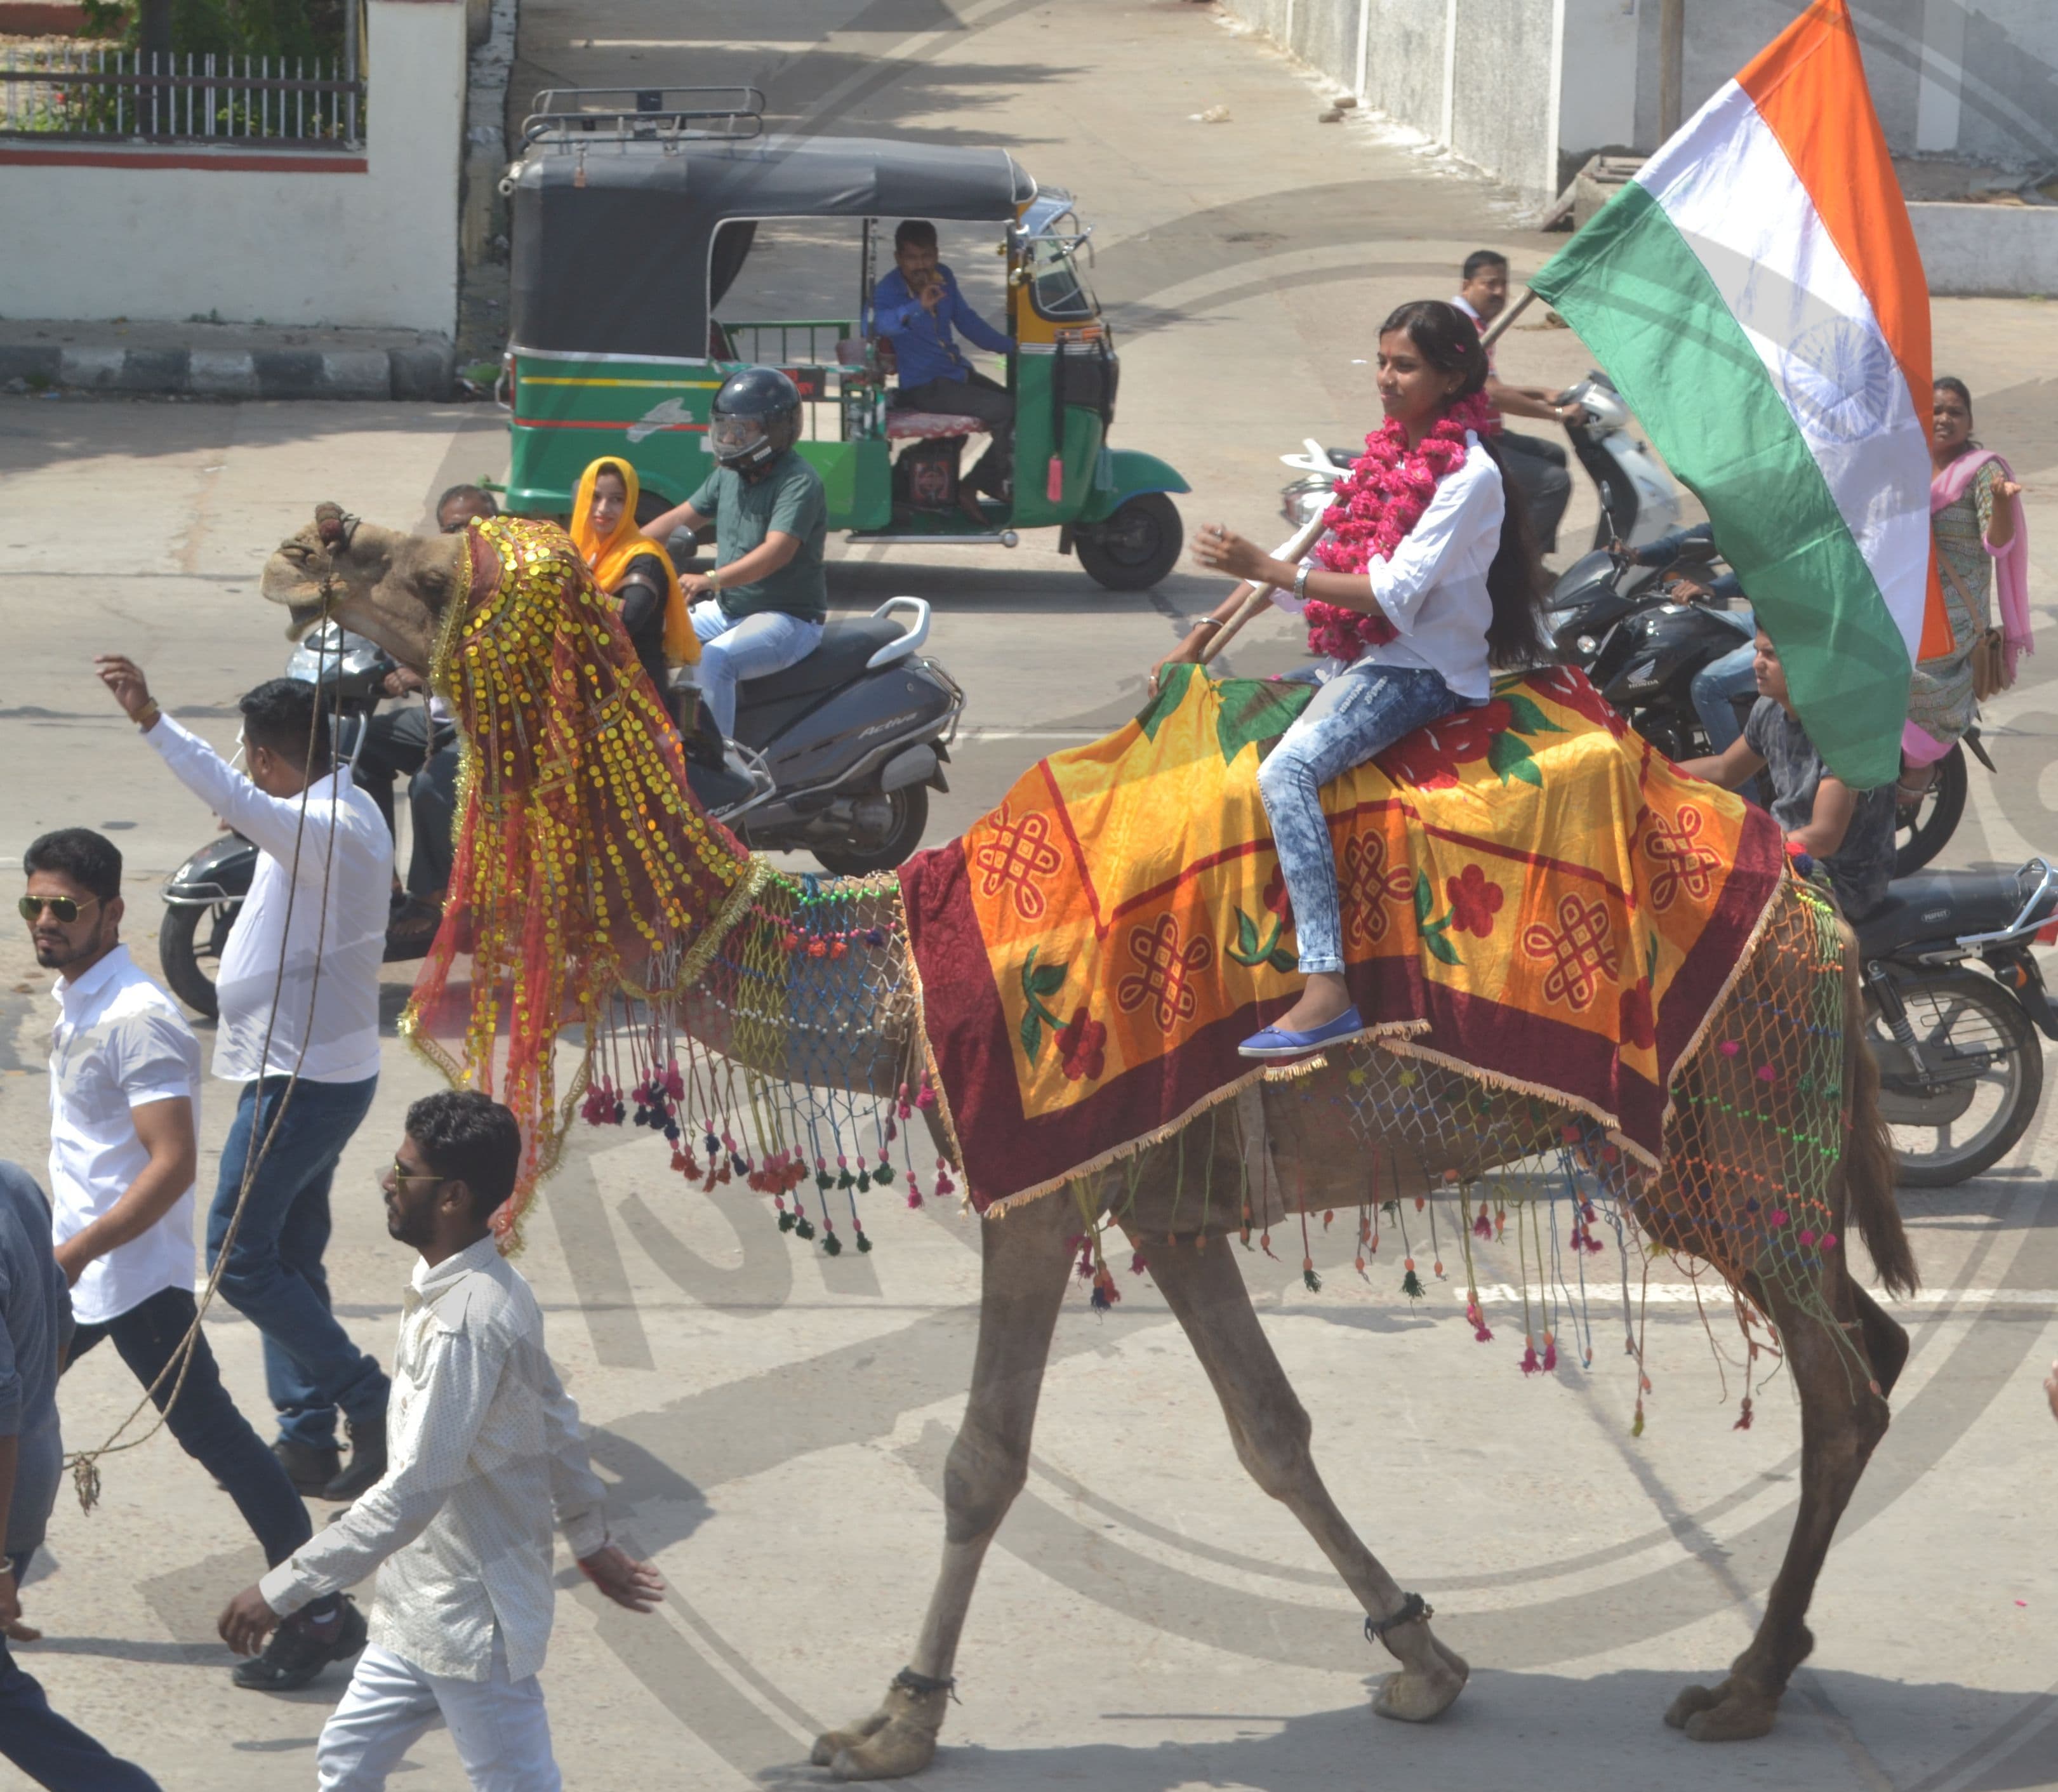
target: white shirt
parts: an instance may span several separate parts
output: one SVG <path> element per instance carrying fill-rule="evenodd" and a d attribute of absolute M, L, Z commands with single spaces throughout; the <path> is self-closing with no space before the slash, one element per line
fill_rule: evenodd
<path fill-rule="evenodd" d="M 1474 432 L 1467 431 L 1467 458 L 1441 480 L 1420 520 L 1387 559 L 1373 558 L 1367 569 L 1373 596 L 1400 634 L 1393 642 L 1366 648 L 1353 664 L 1385 664 L 1435 670 L 1456 695 L 1482 702 L 1491 696 L 1491 672 L 1486 635 L 1493 610 L 1486 575 L 1498 550 L 1504 505 L 1501 472 Z M 1274 603 L 1291 611 L 1302 610 L 1289 593 L 1274 593 Z"/>
<path fill-rule="evenodd" d="M 260 1581 L 266 1603 L 284 1615 L 379 1568 L 370 1640 L 432 1675 L 479 1683 L 490 1679 L 496 1636 L 504 1649 L 507 1675 L 517 1681 L 540 1670 L 553 1620 L 552 1517 L 581 1560 L 605 1546 L 604 1487 L 590 1468 L 576 1406 L 564 1391 L 544 1349 L 542 1316 L 529 1285 L 487 1238 L 432 1268 L 419 1262 L 404 1300 L 387 1418 L 388 1472 L 347 1512 Z"/>
<path fill-rule="evenodd" d="M 314 782 L 302 797 L 275 798 L 260 791 L 208 745 L 167 715 L 145 736 L 180 781 L 261 850 L 251 888 L 223 950 L 217 980 L 220 1023 L 213 1069 L 217 1078 L 240 1083 L 296 1071 L 311 1082 L 363 1082 L 379 1073 L 378 986 L 391 904 L 393 843 L 375 801 L 343 770 Z M 268 1061 L 264 1055 L 267 1023 L 272 1027 Z M 299 889 L 292 876 L 297 840 Z M 325 877 L 328 884 L 326 918 L 321 896 Z"/>
<path fill-rule="evenodd" d="M 58 1006 L 50 1062 L 53 1242 L 62 1243 L 110 1210 L 146 1167 L 150 1155 L 135 1130 L 132 1108 L 181 1096 L 191 1101 L 197 1134 L 201 1073 L 200 1043 L 173 999 L 135 965 L 125 947 L 117 946 L 77 979 L 58 982 L 52 991 Z M 167 1287 L 192 1288 L 195 1273 L 193 1188 L 189 1186 L 148 1231 L 88 1264 L 71 1294 L 74 1315 L 81 1325 L 110 1322 Z"/>
<path fill-rule="evenodd" d="M 1487 327 L 1487 322 L 1472 305 L 1460 295 L 1454 295 L 1450 300 L 1451 304 L 1473 321 L 1483 337 Z M 1494 372 L 1494 352 L 1490 345 L 1484 349 L 1490 373 Z"/>

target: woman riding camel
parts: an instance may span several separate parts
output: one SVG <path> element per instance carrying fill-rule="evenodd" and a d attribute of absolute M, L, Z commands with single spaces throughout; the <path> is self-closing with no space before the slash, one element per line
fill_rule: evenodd
<path fill-rule="evenodd" d="M 1218 524 L 1202 530 L 1194 554 L 1202 566 L 1291 594 L 1308 621 L 1309 646 L 1338 667 L 1262 763 L 1257 778 L 1295 920 L 1305 989 L 1294 1007 L 1240 1046 L 1246 1058 L 1289 1058 L 1367 1030 L 1344 980 L 1338 876 L 1320 792 L 1324 784 L 1370 759 L 1408 732 L 1490 697 L 1490 669 L 1529 664 L 1541 651 L 1540 587 L 1521 506 L 1505 503 L 1503 472 L 1490 437 L 1497 423 L 1483 395 L 1488 362 L 1472 320 L 1440 300 L 1403 304 L 1381 326 L 1377 375 L 1385 420 L 1337 492 L 1322 541 L 1299 566 L 1278 561 Z M 1176 657 L 1197 659 L 1211 629 L 1202 624 Z"/>
<path fill-rule="evenodd" d="M 582 475 L 576 491 L 570 532 L 573 542 L 602 590 L 619 602 L 624 630 L 667 709 L 669 665 L 694 663 L 699 658 L 699 648 L 677 578 L 662 544 L 644 535 L 635 522 L 641 483 L 633 467 L 624 459 L 605 458 L 590 463 Z"/>
<path fill-rule="evenodd" d="M 1903 807 L 1917 802 L 1934 777 L 1933 766 L 1949 753 L 1972 721 L 1977 699 L 1975 661 L 1991 626 L 1990 582 L 1996 571 L 2003 628 L 1998 689 L 2012 683 L 2018 658 L 2032 650 L 2027 590 L 2027 545 L 2017 499 L 2021 489 L 2004 459 L 1973 441 L 1972 402 L 1967 386 L 1953 376 L 1934 381 L 1933 403 L 1931 512 L 1938 574 L 1954 643 L 1950 652 L 1919 662 L 1912 679 L 1898 796 Z"/>

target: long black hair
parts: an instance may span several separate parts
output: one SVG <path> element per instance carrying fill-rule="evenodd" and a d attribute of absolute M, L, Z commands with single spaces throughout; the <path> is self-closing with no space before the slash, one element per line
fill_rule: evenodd
<path fill-rule="evenodd" d="M 1493 436 L 1482 434 L 1480 443 L 1502 475 L 1504 505 L 1500 542 L 1486 578 L 1493 609 L 1487 634 L 1490 663 L 1497 669 L 1511 670 L 1530 666 L 1551 657 L 1542 622 L 1544 581 L 1524 502 Z M 1425 360 L 1440 372 L 1464 375 L 1449 404 L 1481 392 L 1489 374 L 1486 353 L 1473 319 L 1441 300 L 1406 303 L 1393 312 L 1381 327 L 1380 335 L 1404 331 Z"/>

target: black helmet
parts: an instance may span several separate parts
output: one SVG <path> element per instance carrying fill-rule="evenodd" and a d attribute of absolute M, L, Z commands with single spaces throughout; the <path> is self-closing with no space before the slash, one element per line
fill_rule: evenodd
<path fill-rule="evenodd" d="M 800 431 L 801 398 L 797 387 L 785 373 L 774 368 L 756 366 L 733 373 L 723 383 L 713 399 L 709 438 L 710 451 L 719 465 L 749 473 L 758 471 L 795 443 Z"/>

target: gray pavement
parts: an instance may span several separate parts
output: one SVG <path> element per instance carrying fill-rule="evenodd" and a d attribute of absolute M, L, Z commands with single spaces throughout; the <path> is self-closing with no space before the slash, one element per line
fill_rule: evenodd
<path fill-rule="evenodd" d="M 1419 1731 L 1369 1715 L 1367 1652 L 1347 1597 L 1309 1541 L 1238 1471 L 1205 1381 L 1147 1281 L 1102 1320 L 1077 1295 L 1061 1322 L 1030 1485 L 1002 1532 L 974 1607 L 935 1785 L 1004 1792 L 1062 1782 L 1141 1792 L 1214 1786 L 1289 1792 L 1389 1779 L 1430 1787 L 1759 1786 L 1982 1792 L 2058 1786 L 2058 1579 L 2044 1532 L 2057 1439 L 2036 1382 L 2058 1346 L 2058 1125 L 2049 1115 L 1995 1173 L 1953 1192 L 1904 1195 L 1929 1292 L 1903 1312 L 1917 1341 L 1895 1418 L 1825 1574 L 1813 1621 L 1820 1646 L 1767 1739 L 1697 1750 L 1657 1722 L 1679 1683 L 1718 1674 L 1753 1625 L 1794 1509 L 1798 1419 L 1775 1380 L 1749 1432 L 1732 1432 L 1737 1385 L 1689 1301 L 1653 1304 L 1651 1424 L 1635 1440 L 1616 1309 L 1596 1301 L 1594 1369 L 1524 1381 L 1509 1350 L 1474 1347 L 1448 1285 L 1411 1310 L 1385 1258 L 1358 1285 L 1338 1244 L 1317 1247 L 1325 1290 L 1308 1295 L 1292 1262 L 1242 1259 L 1341 1505 L 1476 1666 L 1472 1686 L 1444 1722 Z M 568 1568 L 546 1683 L 569 1786 L 802 1784 L 812 1730 L 869 1708 L 912 1640 L 940 1541 L 941 1460 L 963 1403 L 978 1277 L 973 1227 L 951 1214 L 879 1206 L 872 1255 L 829 1260 L 789 1245 L 754 1197 L 683 1188 L 654 1147 L 583 1131 L 532 1219 L 525 1258 L 630 1540 L 654 1554 L 674 1591 L 654 1619 L 602 1611 Z M 1281 450 L 1361 433 L 1374 412 L 1367 345 L 1393 302 L 1446 290 L 1464 251 L 1492 241 L 1533 268 L 1553 244 L 1506 229 L 1497 196 L 1357 124 L 1320 127 L 1298 74 L 1186 2 L 696 6 L 694 38 L 658 0 L 527 5 L 516 95 L 558 81 L 761 78 L 785 121 L 1009 144 L 1038 177 L 1079 193 L 1125 359 L 1118 440 L 1164 455 L 1193 482 L 1186 518 L 1273 530 Z M 133 653 L 173 711 L 225 741 L 237 692 L 280 667 L 285 644 L 252 588 L 264 554 L 327 497 L 385 523 L 418 523 L 442 486 L 505 467 L 498 415 L 481 407 L 0 399 L 1 852 L 70 821 L 108 826 L 131 857 L 131 934 L 148 959 L 157 880 L 211 828 L 91 682 L 92 652 Z M 302 1786 L 340 1673 L 285 1700 L 233 1691 L 213 1617 L 256 1563 L 229 1504 L 163 1436 L 106 1462 L 98 1510 L 61 1505 L 29 1611 L 50 1637 L 20 1654 L 64 1708 L 183 1792 Z M 937 602 L 935 649 L 968 689 L 967 735 L 931 839 L 962 828 L 1034 757 L 1133 713 L 1147 668 L 1218 587 L 1184 570 L 1147 597 L 1110 597 L 1035 535 L 1015 551 L 868 550 L 838 558 L 832 595 L 853 610 L 906 590 Z M 1981 429 L 2029 483 L 2032 539 L 2058 540 L 2053 308 L 1962 300 L 1937 304 L 1937 363 L 1973 386 Z M 355 1334 L 387 1359 L 408 1261 L 383 1235 L 372 1179 L 431 1072 L 392 1040 L 377 1105 L 340 1175 L 331 1278 Z M 2056 634 L 1989 733 L 2004 775 L 1977 780 L 1954 862 L 2008 861 L 2058 846 Z M 15 939 L 0 948 L 0 1151 L 41 1166 L 48 979 Z M 97 1352 L 65 1386 L 69 1440 L 97 1443 L 134 1401 L 125 1371 Z M 1501 352 L 1509 375 L 1547 383 L 1587 364 L 1567 332 L 1518 329 Z M 210 1335 L 247 1412 L 265 1405 L 253 1333 L 219 1312 Z M 455 1792 L 463 1779 L 443 1738 L 418 1749 L 407 1786 Z M 1241 670 L 1285 666 L 1295 644 L 1270 622 L 1238 646 Z M 205 1185 L 229 1115 L 220 1095 L 203 1117 Z M 2039 622 L 2052 630 L 2058 582 L 2036 574 Z"/>

